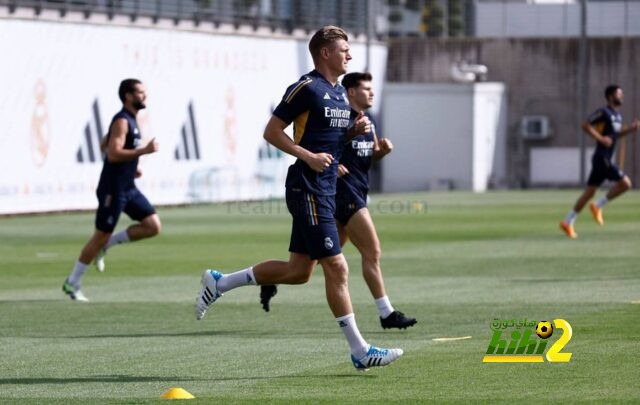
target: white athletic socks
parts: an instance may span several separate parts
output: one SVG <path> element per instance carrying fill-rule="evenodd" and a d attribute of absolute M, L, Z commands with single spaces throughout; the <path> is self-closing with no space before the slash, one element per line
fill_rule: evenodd
<path fill-rule="evenodd" d="M 351 352 L 358 360 L 367 354 L 369 346 L 360 333 L 357 327 L 354 314 L 353 313 L 337 318 L 336 319 L 349 344 Z"/>
<path fill-rule="evenodd" d="M 129 242 L 130 240 L 126 229 L 114 234 L 112 234 L 104 248 L 106 250 L 108 249 L 114 245 Z"/>
<path fill-rule="evenodd" d="M 236 288 L 241 286 L 250 285 L 257 285 L 253 271 L 253 267 L 249 267 L 249 268 L 235 272 L 230 274 L 224 275 L 217 282 L 217 289 L 222 293 Z"/>
<path fill-rule="evenodd" d="M 605 204 L 607 204 L 609 200 L 608 199 L 606 196 L 604 196 L 598 200 L 595 204 L 598 208 L 602 208 Z"/>
<path fill-rule="evenodd" d="M 394 310 L 393 306 L 391 305 L 390 301 L 386 295 L 382 297 L 374 300 L 378 308 L 379 314 L 381 318 L 387 318 Z"/>
<path fill-rule="evenodd" d="M 570 225 L 573 225 L 575 221 L 578 214 L 577 214 L 575 210 L 572 209 L 567 215 L 564 221 Z"/>
<path fill-rule="evenodd" d="M 566 216 L 564 221 L 570 225 L 574 225 L 576 219 L 578 214 L 572 209 Z M 608 197 L 604 196 L 602 197 L 596 201 L 595 205 L 597 208 L 601 208 L 609 202 Z"/>
<path fill-rule="evenodd" d="M 82 278 L 88 267 L 88 264 L 85 264 L 79 261 L 76 261 L 76 262 L 73 269 L 71 274 L 68 278 L 68 282 L 76 287 L 80 285 L 81 281 Z"/>

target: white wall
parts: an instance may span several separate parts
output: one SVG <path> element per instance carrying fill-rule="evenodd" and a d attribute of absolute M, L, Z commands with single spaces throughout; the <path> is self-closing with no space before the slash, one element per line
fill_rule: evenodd
<path fill-rule="evenodd" d="M 530 149 L 530 182 L 532 186 L 565 185 L 573 185 L 580 184 L 580 150 L 576 147 L 534 147 Z M 595 148 L 591 147 L 585 149 L 585 178 L 589 174 L 591 167 L 591 156 Z"/>
<path fill-rule="evenodd" d="M 105 134 L 112 116 L 122 106 L 117 96 L 118 83 L 126 77 L 140 78 L 148 89 L 147 109 L 140 113 L 139 122 L 143 136 L 158 138 L 160 151 L 142 159 L 143 177 L 136 183 L 154 204 L 163 204 L 264 198 L 284 195 L 284 177 L 291 158 L 266 153 L 262 132 L 274 106 L 279 102 L 287 86 L 313 67 L 303 39 L 239 36 L 137 27 L 0 19 L 0 120 L 3 124 L 0 130 L 0 214 L 73 209 L 93 209 L 96 205 L 95 190 L 102 164 L 101 160 L 77 162 L 79 150 L 87 157 L 90 148 L 97 149 L 98 121 Z M 381 89 L 385 71 L 386 46 L 374 45 L 372 52 L 372 69 L 375 89 Z M 175 159 L 176 149 L 184 157 L 183 127 L 190 146 L 197 136 L 201 158 Z M 362 70 L 365 63 L 365 45 L 353 42 L 351 70 Z M 91 137 L 86 140 L 87 127 Z"/>
<path fill-rule="evenodd" d="M 505 120 L 504 85 L 499 83 L 449 84 L 417 84 L 387 83 L 383 103 L 383 134 L 394 142 L 394 152 L 383 159 L 382 174 L 382 189 L 386 192 L 409 191 L 452 187 L 477 191 L 485 191 L 492 175 L 498 182 L 505 177 Z"/>
<path fill-rule="evenodd" d="M 482 83 L 474 86 L 473 101 L 474 105 L 473 116 L 473 143 L 472 150 L 473 156 L 472 187 L 473 191 L 485 191 L 492 180 L 498 185 L 502 183 L 506 175 L 506 123 L 507 107 L 504 83 Z"/>

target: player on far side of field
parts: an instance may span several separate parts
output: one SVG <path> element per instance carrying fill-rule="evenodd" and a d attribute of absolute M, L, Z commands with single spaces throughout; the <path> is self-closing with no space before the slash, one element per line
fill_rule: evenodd
<path fill-rule="evenodd" d="M 415 318 L 407 317 L 401 312 L 395 311 L 386 293 L 380 263 L 381 248 L 378 236 L 371 216 L 367 206 L 367 199 L 369 188 L 369 178 L 368 173 L 373 159 L 377 160 L 381 159 L 392 151 L 393 145 L 389 139 L 378 137 L 374 120 L 366 110 L 372 107 L 374 95 L 372 87 L 372 77 L 370 73 L 349 73 L 344 76 L 341 83 L 346 89 L 350 106 L 355 113 L 364 112 L 371 122 L 371 131 L 357 136 L 346 142 L 338 167 L 338 176 L 336 194 L 336 220 L 342 248 L 350 239 L 361 254 L 363 276 L 378 308 L 382 328 L 404 329 L 413 325 L 417 322 Z M 261 286 L 261 302 L 265 311 L 269 311 L 269 300 L 277 293 L 277 286 Z"/>
<path fill-rule="evenodd" d="M 619 111 L 624 99 L 623 90 L 617 85 L 612 84 L 606 87 L 605 94 L 607 105 L 597 110 L 583 123 L 582 128 L 586 133 L 596 140 L 597 144 L 592 159 L 592 166 L 585 190 L 575 203 L 573 208 L 559 225 L 568 237 L 574 239 L 578 236 L 574 229 L 575 220 L 585 205 L 595 194 L 599 186 L 603 183 L 605 179 L 616 182 L 606 194 L 594 203 L 590 203 L 590 210 L 595 221 L 600 225 L 604 225 L 602 209 L 606 203 L 628 190 L 631 186 L 630 178 L 618 167 L 612 161 L 614 151 L 618 139 L 638 129 L 640 123 L 636 118 L 629 127 L 623 128 L 622 117 Z"/>
<path fill-rule="evenodd" d="M 203 288 L 196 298 L 196 318 L 201 319 L 211 304 L 228 291 L 241 286 L 251 285 L 302 284 L 308 282 L 318 261 L 324 270 L 326 296 L 330 308 L 350 347 L 352 363 L 357 370 L 364 370 L 376 366 L 384 366 L 394 361 L 404 353 L 401 349 L 381 349 L 367 343 L 360 333 L 355 320 L 348 287 L 348 266 L 341 249 L 335 218 L 335 196 L 338 162 L 346 138 L 371 131 L 369 121 L 362 113 L 353 120 L 344 88 L 338 82 L 338 77 L 346 73 L 350 54 L 347 34 L 342 28 L 326 26 L 316 32 L 308 44 L 315 68 L 287 89 L 281 102 L 276 108 L 265 129 L 264 138 L 275 147 L 298 158 L 289 168 L 286 180 L 286 200 L 288 209 L 293 218 L 288 261 L 269 260 L 227 275 L 208 269 L 202 275 Z M 294 140 L 290 138 L 283 130 L 294 122 Z"/>
<path fill-rule="evenodd" d="M 96 212 L 94 233 L 82 250 L 69 277 L 65 280 L 62 289 L 73 301 L 88 301 L 80 289 L 82 278 L 90 263 L 94 260 L 99 271 L 104 271 L 104 255 L 109 248 L 115 245 L 139 240 L 157 235 L 161 229 L 161 222 L 154 208 L 146 198 L 135 186 L 134 179 L 142 174 L 138 168 L 138 160 L 140 156 L 158 151 L 158 144 L 154 137 L 145 146 L 141 147 L 141 136 L 136 119 L 137 113 L 145 107 L 146 94 L 144 85 L 137 79 L 125 79 L 120 84 L 118 93 L 124 107 L 112 118 L 108 135 L 102 143 L 106 150 L 104 163 L 96 193 L 99 205 Z M 115 234 L 113 232 L 122 211 L 132 219 L 139 222 Z"/>

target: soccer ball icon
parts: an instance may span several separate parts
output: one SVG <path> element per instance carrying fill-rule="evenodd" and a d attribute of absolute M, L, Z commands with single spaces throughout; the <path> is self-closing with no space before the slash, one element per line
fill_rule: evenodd
<path fill-rule="evenodd" d="M 547 339 L 548 338 L 552 335 L 553 331 L 553 327 L 551 323 L 547 321 L 541 321 L 537 324 L 536 328 L 536 332 L 539 337 L 543 339 Z"/>

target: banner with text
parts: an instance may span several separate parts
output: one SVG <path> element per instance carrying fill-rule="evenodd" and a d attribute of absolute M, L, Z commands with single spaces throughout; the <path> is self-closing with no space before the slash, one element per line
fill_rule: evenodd
<path fill-rule="evenodd" d="M 161 146 L 158 152 L 140 159 L 141 176 L 136 183 L 155 205 L 258 199 L 283 196 L 286 171 L 293 159 L 267 144 L 262 137 L 264 126 L 289 85 L 312 68 L 306 40 L 254 37 L 147 28 L 13 20 L 3 20 L 0 29 L 0 45 L 4 63 L 0 64 L 0 165 L 0 214 L 81 209 L 91 209 L 97 206 L 95 191 L 104 159 L 99 148 L 100 138 L 107 133 L 112 116 L 121 108 L 116 89 L 122 79 L 131 77 L 141 79 L 147 88 L 147 109 L 141 111 L 137 119 L 144 139 L 156 138 Z M 373 45 L 370 50 L 374 87 L 381 95 L 387 51 L 384 45 Z M 364 70 L 366 55 L 365 44 L 351 43 L 352 52 L 351 71 Z"/>

